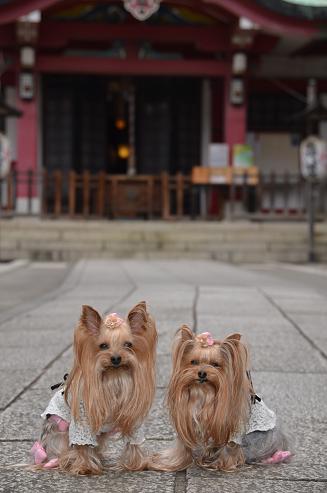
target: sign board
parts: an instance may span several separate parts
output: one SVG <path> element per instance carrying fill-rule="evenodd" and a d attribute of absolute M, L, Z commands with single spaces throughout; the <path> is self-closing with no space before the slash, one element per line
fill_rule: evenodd
<path fill-rule="evenodd" d="M 218 167 L 218 168 L 222 167 L 226 167 L 228 166 L 229 156 L 229 148 L 228 144 L 222 143 L 214 143 L 209 145 L 209 163 L 208 163 L 210 167 Z"/>
<path fill-rule="evenodd" d="M 247 185 L 254 186 L 258 184 L 259 178 L 259 172 L 258 168 L 253 166 L 245 168 L 229 167 L 203 167 L 193 167 L 191 177 L 192 184 L 197 185 L 228 185 L 232 184 L 242 186 L 246 183 Z"/>
<path fill-rule="evenodd" d="M 2 178 L 9 174 L 10 168 L 10 164 L 11 160 L 10 155 L 10 144 L 8 139 L 4 134 L 0 133 L 0 178 Z"/>
<path fill-rule="evenodd" d="M 233 166 L 236 167 L 244 168 L 251 167 L 254 165 L 254 155 L 252 147 L 250 145 L 242 144 L 235 144 L 233 147 Z"/>
<path fill-rule="evenodd" d="M 300 148 L 300 165 L 301 173 L 304 178 L 308 178 L 310 177 L 314 178 L 323 179 L 327 177 L 327 142 L 326 142 L 319 138 L 314 136 L 311 136 L 302 141 Z"/>

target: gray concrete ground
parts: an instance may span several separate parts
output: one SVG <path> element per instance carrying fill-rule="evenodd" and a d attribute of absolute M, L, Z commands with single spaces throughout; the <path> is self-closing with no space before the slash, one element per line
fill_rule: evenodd
<path fill-rule="evenodd" d="M 81 261 L 73 267 L 29 264 L 11 271 L 0 272 L 1 323 L 0 328 L 0 492 L 69 492 L 73 491 L 112 492 L 218 493 L 267 492 L 327 492 L 326 450 L 327 442 L 327 378 L 327 274 L 325 270 L 310 267 L 264 266 L 236 267 L 209 261 L 131 261 Z M 18 466 L 27 462 L 29 449 L 40 428 L 40 413 L 51 396 L 50 385 L 59 381 L 70 366 L 72 358 L 72 334 L 82 303 L 92 305 L 102 312 L 112 310 L 125 314 L 132 305 L 142 299 L 147 300 L 158 325 L 159 335 L 157 396 L 146 426 L 147 446 L 150 450 L 162 448 L 174 437 L 163 404 L 163 400 L 170 370 L 170 349 L 172 336 L 181 323 L 187 323 L 199 331 L 211 330 L 217 337 L 239 330 L 249 343 L 254 371 L 253 376 L 256 390 L 277 413 L 285 428 L 293 438 L 296 455 L 290 464 L 267 467 L 248 467 L 231 474 L 207 472 L 194 467 L 178 474 L 109 472 L 98 478 L 75 478 L 56 472 L 33 473 Z"/>

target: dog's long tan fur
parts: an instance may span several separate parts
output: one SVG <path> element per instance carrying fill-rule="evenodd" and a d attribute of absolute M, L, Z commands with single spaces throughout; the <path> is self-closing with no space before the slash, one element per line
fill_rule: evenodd
<path fill-rule="evenodd" d="M 246 375 L 246 371 L 248 367 L 248 353 L 246 347 L 240 340 L 240 334 L 233 334 L 221 341 L 216 341 L 210 346 L 204 346 L 186 325 L 179 329 L 176 335 L 173 351 L 173 370 L 168 389 L 167 401 L 171 419 L 178 436 L 175 446 L 158 454 L 154 455 L 150 464 L 149 469 L 171 471 L 185 469 L 194 461 L 204 467 L 215 469 L 230 470 L 245 462 L 241 448 L 231 441 L 232 437 L 240 431 L 248 420 L 249 412 L 249 398 L 251 390 L 251 385 Z M 201 383 L 198 374 L 202 371 L 207 374 L 206 381 Z"/>
<path fill-rule="evenodd" d="M 120 325 L 111 327 L 106 324 L 106 320 L 101 318 L 97 311 L 88 306 L 83 306 L 82 314 L 74 336 L 74 364 L 66 385 L 65 397 L 75 421 L 80 418 L 80 402 L 83 401 L 87 418 L 93 432 L 98 433 L 104 425 L 109 424 L 127 438 L 140 426 L 148 413 L 153 400 L 155 388 L 155 359 L 157 336 L 155 323 L 147 311 L 145 302 L 141 302 L 130 311 L 126 321 Z M 52 444 L 56 437 L 57 442 L 53 455 L 59 455 L 59 467 L 74 474 L 98 474 L 103 471 L 101 449 L 107 438 L 105 434 L 101 436 L 99 447 L 83 446 L 68 446 L 67 432 L 60 434 L 62 441 L 58 451 L 58 432 L 53 428 L 50 433 L 43 433 L 43 443 L 48 453 L 54 448 Z M 147 465 L 147 460 L 139 446 L 128 444 L 125 448 L 120 463 L 121 467 L 130 470 L 143 470 Z M 118 368 L 111 364 L 111 356 L 121 356 L 121 362 Z M 99 349 L 102 344 L 107 344 L 109 349 L 103 350 Z"/>

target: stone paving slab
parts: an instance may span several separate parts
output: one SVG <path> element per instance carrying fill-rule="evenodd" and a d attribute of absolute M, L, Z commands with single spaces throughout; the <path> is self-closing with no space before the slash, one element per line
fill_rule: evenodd
<path fill-rule="evenodd" d="M 59 330 L 35 330 L 34 326 L 31 330 L 25 329 L 27 328 L 22 329 L 19 327 L 14 331 L 0 331 L 0 348 L 27 348 L 40 347 L 44 348 L 54 346 L 59 351 L 73 340 L 73 331 L 68 329 L 63 331 L 62 328 Z"/>
<path fill-rule="evenodd" d="M 317 347 L 327 355 L 327 314 L 319 314 L 319 315 L 292 313 L 291 316 L 292 320 L 298 325 L 306 336 L 315 343 Z"/>
<path fill-rule="evenodd" d="M 327 308 L 326 301 L 322 299 L 310 298 L 311 297 L 303 298 L 275 298 L 275 300 L 278 305 L 282 310 L 287 312 L 292 315 L 293 313 L 308 314 L 323 314 L 327 317 Z"/>
<path fill-rule="evenodd" d="M 292 324 L 284 319 L 279 315 L 273 319 L 258 316 L 255 320 L 251 317 L 241 319 L 240 317 L 223 317 L 210 315 L 200 315 L 198 318 L 198 327 L 200 331 L 210 330 L 218 339 L 224 337 L 234 332 L 241 333 L 250 350 L 250 359 L 252 368 L 259 370 L 282 371 L 317 372 L 322 372 L 327 371 L 327 361 L 322 357 L 318 351 L 313 351 L 309 342 L 302 337 L 298 337 L 298 332 Z M 273 337 L 270 336 L 273 331 Z"/>
<path fill-rule="evenodd" d="M 34 302 L 39 298 L 41 300 L 43 295 L 49 291 L 54 289 L 62 283 L 69 272 L 70 268 L 66 263 L 55 264 L 57 268 L 53 268 L 54 264 L 48 263 L 36 265 L 32 268 L 28 262 L 24 262 L 19 265 L 15 265 L 11 268 L 10 264 L 5 264 L 5 271 L 0 272 L 0 320 L 4 317 L 7 312 L 27 303 Z"/>
<path fill-rule="evenodd" d="M 55 331 L 63 336 L 68 337 L 68 331 L 72 334 L 74 326 L 78 318 L 76 314 L 68 316 L 67 315 L 63 315 L 59 312 L 55 316 L 50 318 L 47 314 L 27 313 L 22 317 L 15 317 L 8 320 L 0 326 L 0 334 L 4 339 L 8 333 L 13 333 L 12 337 L 18 334 L 35 330 L 39 333 L 41 338 L 46 337 L 48 331 L 52 332 Z"/>
<path fill-rule="evenodd" d="M 227 316 L 231 314 L 235 316 L 263 316 L 267 317 L 272 316 L 276 316 L 276 310 L 262 294 L 253 290 L 249 290 L 245 289 L 241 290 L 236 290 L 233 288 L 223 288 L 209 287 L 211 288 L 200 289 L 198 305 L 199 312 L 208 315 L 216 315 Z"/>
<path fill-rule="evenodd" d="M 174 493 L 175 478 L 174 474 L 164 473 L 145 472 L 139 473 L 122 473 L 108 472 L 99 477 L 72 477 L 55 471 L 38 473 L 22 470 L 15 471 L 15 476 L 13 481 L 12 471 L 4 470 L 1 474 L 0 493 L 7 493 L 15 492 L 24 493 L 31 493 L 33 490 L 41 493 L 70 493 L 74 491 L 90 492 L 95 493 L 126 493 Z"/>
<path fill-rule="evenodd" d="M 255 491 L 258 492 L 281 493 L 326 493 L 326 482 L 322 481 L 317 482 L 304 480 L 276 480 L 257 478 L 259 479 L 248 479 L 244 477 L 244 471 L 238 471 L 230 474 L 213 472 L 205 472 L 194 468 L 189 471 L 187 475 L 187 484 L 186 493 L 208 492 L 213 493 L 247 493 Z M 287 465 L 278 467 L 287 467 Z"/>
<path fill-rule="evenodd" d="M 271 372 L 253 372 L 253 381 L 256 392 L 263 398 L 267 405 L 276 411 L 280 421 L 285 424 L 293 430 L 292 422 L 295 420 L 316 420 L 321 423 L 326 422 L 327 410 L 327 399 L 324 398 L 327 378 L 327 374 L 305 374 L 293 373 Z M 293 429 L 296 434 L 296 422 Z"/>
<path fill-rule="evenodd" d="M 35 368 L 33 369 L 43 368 L 53 360 L 54 356 L 54 351 L 52 346 L 42 346 L 42 350 L 36 346 L 27 349 L 22 347 L 4 347 L 0 348 L 0 370 L 10 370 L 15 360 L 15 368 L 22 370 Z M 61 344 L 55 349 L 60 353 L 67 345 L 67 341 L 63 340 Z"/>
<path fill-rule="evenodd" d="M 23 369 L 25 371 L 10 368 L 6 370 L 0 370 L 1 380 L 0 405 L 0 409 L 2 409 L 6 406 L 20 393 L 32 383 L 38 373 L 39 375 L 42 371 L 42 368 Z"/>

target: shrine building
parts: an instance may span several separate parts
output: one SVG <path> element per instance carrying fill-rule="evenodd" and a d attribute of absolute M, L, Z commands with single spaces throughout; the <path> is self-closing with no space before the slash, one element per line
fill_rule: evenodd
<path fill-rule="evenodd" d="M 0 118 L 1 132 L 8 140 L 10 149 L 10 170 L 15 172 L 15 211 L 45 212 L 54 209 L 59 213 L 84 211 L 98 210 L 100 217 L 113 207 L 113 217 L 136 217 L 149 213 L 163 217 L 163 186 L 169 187 L 171 177 L 179 177 L 175 183 L 189 184 L 194 168 L 248 166 L 258 169 L 258 173 L 298 173 L 298 145 L 306 130 L 303 115 L 310 104 L 326 106 L 327 99 L 327 1 L 283 0 L 86 0 L 0 0 L 1 105 L 14 108 L 18 113 L 12 117 Z M 315 133 L 327 140 L 327 114 L 317 122 Z"/>

